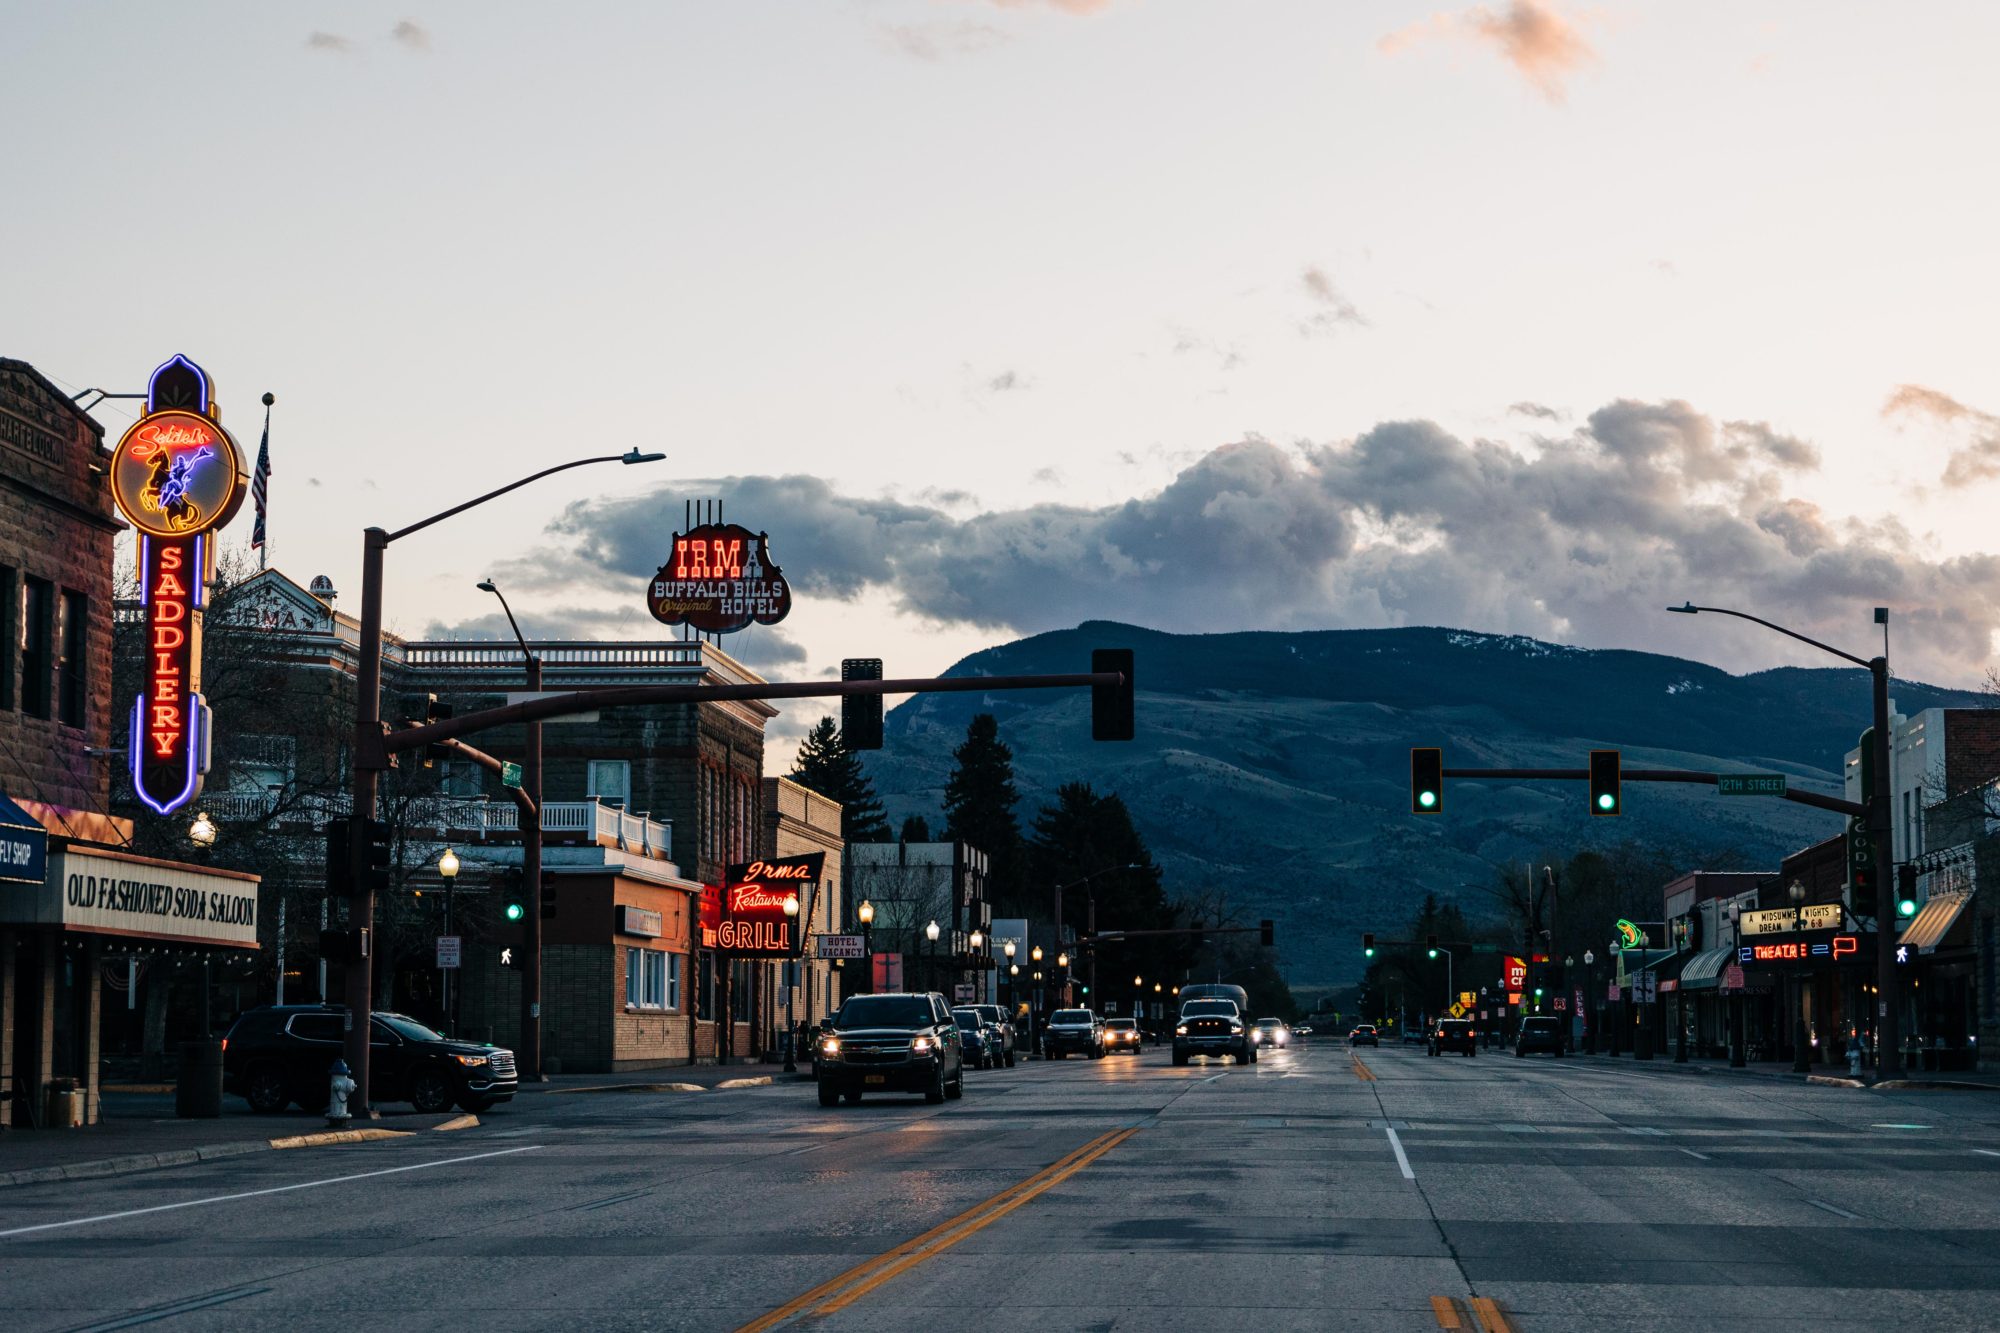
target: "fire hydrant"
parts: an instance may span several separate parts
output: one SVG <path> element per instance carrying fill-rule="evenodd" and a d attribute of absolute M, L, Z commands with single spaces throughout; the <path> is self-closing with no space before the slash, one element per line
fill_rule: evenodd
<path fill-rule="evenodd" d="M 1864 1056 L 1864 1048 L 1862 1040 L 1858 1034 L 1852 1034 L 1849 1041 L 1848 1058 L 1850 1074 L 1856 1077 L 1861 1076 Z"/>
<path fill-rule="evenodd" d="M 330 1069 L 329 1102 L 325 1114 L 329 1129 L 345 1129 L 351 1120 L 346 1101 L 358 1086 L 350 1076 L 348 1067 L 342 1059 L 336 1059 Z"/>

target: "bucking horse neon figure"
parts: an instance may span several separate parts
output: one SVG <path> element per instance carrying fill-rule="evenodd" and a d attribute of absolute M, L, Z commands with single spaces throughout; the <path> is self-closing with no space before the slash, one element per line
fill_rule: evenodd
<path fill-rule="evenodd" d="M 141 493 L 141 502 L 148 510 L 165 514 L 169 527 L 183 531 L 197 527 L 203 519 L 199 509 L 188 496 L 196 465 L 214 457 L 213 446 L 205 446 L 177 458 L 171 457 L 170 447 L 163 444 L 156 447 L 149 461 L 150 473 Z"/>

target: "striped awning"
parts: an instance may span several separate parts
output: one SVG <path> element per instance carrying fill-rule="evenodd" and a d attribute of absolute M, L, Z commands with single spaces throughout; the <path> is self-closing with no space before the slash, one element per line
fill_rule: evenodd
<path fill-rule="evenodd" d="M 1718 985 L 1721 972 L 1736 956 L 1737 950 L 1733 945 L 1703 951 L 1693 956 L 1682 969 L 1679 978 L 1679 986 L 1683 989 L 1705 989 L 1714 988 Z"/>
<path fill-rule="evenodd" d="M 1972 892 L 1936 894 L 1928 899 L 1897 940 L 1900 948 L 1913 949 L 1922 955 L 1936 950 L 1971 900 Z"/>

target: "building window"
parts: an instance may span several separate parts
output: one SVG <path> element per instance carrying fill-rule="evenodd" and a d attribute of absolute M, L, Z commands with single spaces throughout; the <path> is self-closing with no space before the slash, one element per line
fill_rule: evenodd
<path fill-rule="evenodd" d="M 54 664 L 52 658 L 54 634 L 55 598 L 53 585 L 45 580 L 29 578 L 24 581 L 23 615 L 20 655 L 22 681 L 21 690 L 22 710 L 33 716 L 47 719 L 50 715 Z"/>
<path fill-rule="evenodd" d="M 587 766 L 587 796 L 625 808 L 630 804 L 630 762 L 621 760 L 611 761 L 591 760 Z"/>
<path fill-rule="evenodd" d="M 677 955 L 634 947 L 626 951 L 626 1004 L 628 1008 L 653 1011 L 678 1009 L 679 981 L 679 959 Z"/>
<path fill-rule="evenodd" d="M 59 720 L 70 727 L 84 727 L 87 692 L 86 655 L 88 627 L 88 597 L 81 592 L 65 589 L 61 595 L 61 623 L 59 639 L 57 715 Z"/>
<path fill-rule="evenodd" d="M 13 568 L 0 565 L 0 710 L 11 711 L 15 706 L 15 663 L 20 638 L 17 572 Z"/>
<path fill-rule="evenodd" d="M 438 761 L 439 791 L 445 796 L 457 798 L 476 798 L 484 795 L 484 772 L 478 766 L 463 760 Z"/>

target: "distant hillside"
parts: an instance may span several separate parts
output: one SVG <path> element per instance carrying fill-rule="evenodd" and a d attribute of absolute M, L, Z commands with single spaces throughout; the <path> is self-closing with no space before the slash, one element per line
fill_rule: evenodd
<path fill-rule="evenodd" d="M 1841 760 L 1869 719 L 1869 682 L 1863 670 L 1776 670 L 1740 676 L 1665 655 L 1569 648 L 1528 639 L 1433 629 L 1173 635 L 1102 621 L 975 653 L 946 673 L 961 676 L 1085 670 L 1091 647 L 1133 647 L 1139 687 L 1139 739 L 1122 745 L 1090 742 L 1087 698 L 1077 692 L 929 695 L 889 712 L 886 747 L 868 765 L 893 821 L 913 812 L 936 818 L 955 747 L 973 713 L 993 711 L 1015 752 L 1024 826 L 1060 782 L 1079 779 L 1122 796 L 1166 870 L 1169 888 L 1219 882 L 1250 916 L 1277 919 L 1285 971 L 1295 984 L 1340 983 L 1358 974 L 1358 932 L 1400 928 L 1426 890 L 1487 915 L 1492 904 L 1464 884 L 1490 885 L 1496 866 L 1541 854 L 1630 840 L 1681 849 L 1692 867 L 1775 868 L 1781 856 L 1839 831 L 1839 817 L 1778 800 L 1717 797 L 1712 789 L 1652 784 L 1628 788 L 1622 817 L 1588 818 L 1580 783 L 1449 783 L 1444 815 L 1423 819 L 1408 814 L 1408 747 L 1443 745 L 1447 766 L 1583 767 L 1589 748 L 1621 748 L 1627 767 L 1784 771 L 1797 788 L 1839 793 Z M 1991 703 L 1978 694 L 1898 681 L 1893 691 L 1900 711 Z"/>

